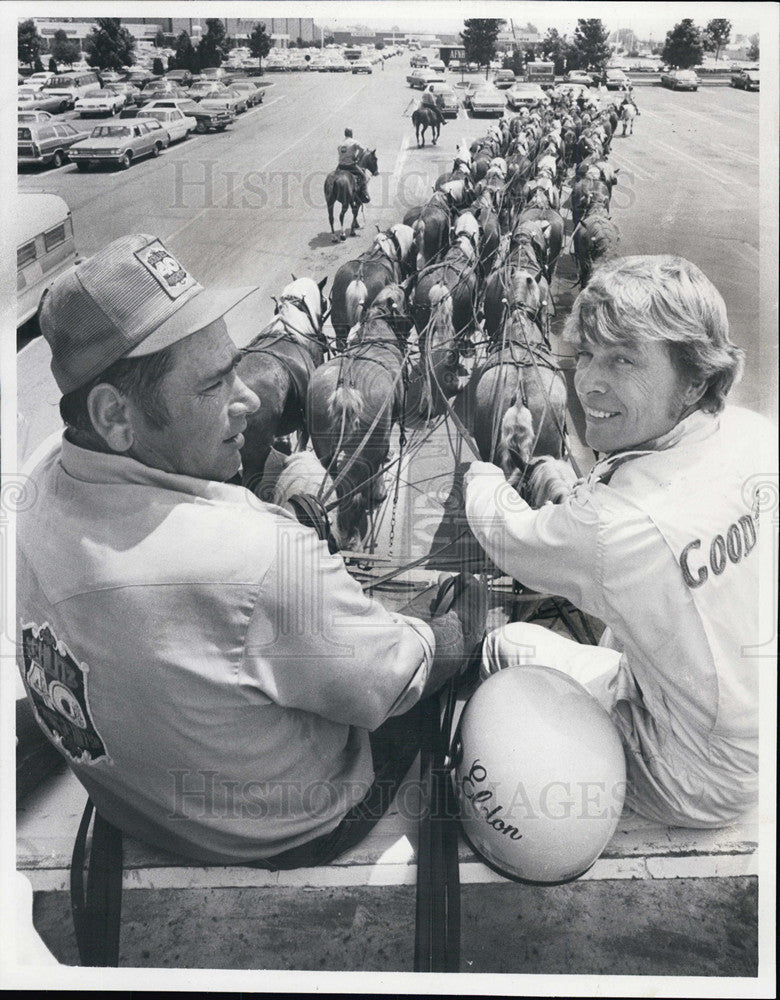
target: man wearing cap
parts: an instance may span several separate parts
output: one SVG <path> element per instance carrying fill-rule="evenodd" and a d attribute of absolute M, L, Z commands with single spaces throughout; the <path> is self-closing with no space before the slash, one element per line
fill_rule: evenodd
<path fill-rule="evenodd" d="M 38 722 L 88 791 L 99 813 L 128 834 L 202 862 L 257 864 L 276 869 L 323 863 L 359 841 L 382 815 L 419 747 L 420 701 L 460 670 L 484 628 L 484 594 L 473 578 L 457 578 L 450 609 L 428 620 L 391 613 L 369 598 L 315 532 L 230 481 L 239 470 L 246 418 L 262 404 L 237 375 L 241 347 L 256 331 L 240 329 L 229 312 L 255 289 L 205 290 L 158 238 L 134 234 L 120 239 L 55 280 L 40 306 L 40 327 L 52 350 L 52 371 L 63 394 L 60 408 L 66 427 L 62 439 L 42 445 L 27 467 L 30 504 L 18 516 L 19 667 Z"/>

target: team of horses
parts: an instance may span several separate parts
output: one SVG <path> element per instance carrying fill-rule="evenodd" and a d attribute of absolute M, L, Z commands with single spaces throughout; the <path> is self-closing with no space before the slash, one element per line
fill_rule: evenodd
<path fill-rule="evenodd" d="M 387 498 L 385 482 L 393 427 L 400 424 L 402 442 L 406 431 L 450 415 L 474 443 L 482 459 L 500 464 L 521 495 L 535 456 L 565 457 L 568 450 L 566 423 L 567 389 L 550 340 L 550 318 L 555 309 L 551 288 L 566 239 L 566 226 L 561 210 L 563 183 L 570 185 L 568 201 L 573 228 L 571 245 L 583 287 L 595 266 L 615 253 L 619 236 L 609 210 L 617 173 L 607 158 L 618 119 L 616 110 L 584 110 L 561 98 L 500 121 L 466 150 L 460 148 L 452 170 L 437 179 L 432 196 L 374 239 L 358 257 L 342 265 L 333 278 L 329 301 L 324 296 L 324 281 L 295 278 L 280 295 L 273 320 L 246 350 L 239 372 L 263 402 L 245 430 L 243 482 L 257 493 L 269 458 L 287 437 L 297 434 L 299 448 L 308 445 L 310 487 L 324 509 L 336 510 L 334 533 L 341 549 L 361 549 L 373 511 Z M 522 410 L 528 427 L 524 446 L 513 448 L 502 428 L 511 409 Z M 341 189 L 341 171 L 330 186 L 348 207 L 355 195 Z M 334 336 L 324 333 L 329 314 Z"/>

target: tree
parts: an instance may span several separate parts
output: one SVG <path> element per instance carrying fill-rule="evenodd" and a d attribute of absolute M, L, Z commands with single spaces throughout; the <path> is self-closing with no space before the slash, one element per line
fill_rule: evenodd
<path fill-rule="evenodd" d="M 554 61 L 556 75 L 562 75 L 566 70 L 568 61 L 573 51 L 572 46 L 555 28 L 549 28 L 541 44 L 541 53 L 545 60 Z"/>
<path fill-rule="evenodd" d="M 579 18 L 574 34 L 573 43 L 578 67 L 582 69 L 603 70 L 611 54 L 611 49 L 608 43 L 609 34 L 599 18 Z"/>
<path fill-rule="evenodd" d="M 175 68 L 192 71 L 195 71 L 195 63 L 196 53 L 189 36 L 184 30 L 178 36 L 175 43 Z"/>
<path fill-rule="evenodd" d="M 158 57 L 154 57 L 152 65 L 152 73 L 156 76 L 162 76 L 165 71 L 162 59 Z"/>
<path fill-rule="evenodd" d="M 497 19 L 481 18 L 483 19 L 464 19 L 464 31 L 459 34 L 464 45 L 466 61 L 487 67 L 496 54 L 496 40 L 501 27 L 504 22 Z"/>
<path fill-rule="evenodd" d="M 256 23 L 249 37 L 249 48 L 253 57 L 258 58 L 262 70 L 262 59 L 266 57 L 270 51 L 271 47 L 271 42 L 270 38 L 266 32 L 266 27 L 265 23 Z"/>
<path fill-rule="evenodd" d="M 511 53 L 504 54 L 502 61 L 502 68 L 511 70 L 517 78 L 523 75 L 524 69 L 524 61 L 523 56 L 518 48 L 514 48 Z"/>
<path fill-rule="evenodd" d="M 119 70 L 124 67 L 133 65 L 135 57 L 135 39 L 126 27 L 122 26 L 119 18 L 96 18 L 96 25 L 85 40 L 85 48 L 88 54 L 87 61 L 90 66 L 106 70 Z"/>
<path fill-rule="evenodd" d="M 52 55 L 49 59 L 47 68 L 49 72 L 52 72 L 56 74 L 60 72 L 56 61 Z"/>
<path fill-rule="evenodd" d="M 724 18 L 717 18 L 709 20 L 704 33 L 705 42 L 715 51 L 715 60 L 718 60 L 721 49 L 729 42 L 732 26 L 730 21 Z"/>
<path fill-rule="evenodd" d="M 166 37 L 162 30 L 160 29 L 156 32 L 154 44 L 156 48 L 162 48 L 166 47 Z"/>
<path fill-rule="evenodd" d="M 759 44 L 759 35 L 755 34 L 749 38 L 751 43 L 746 55 L 748 61 L 753 62 L 758 62 L 760 53 Z"/>
<path fill-rule="evenodd" d="M 704 48 L 700 31 L 694 24 L 692 19 L 686 18 L 674 26 L 672 30 L 668 32 L 661 55 L 662 61 L 673 68 L 687 69 L 700 64 L 703 58 Z"/>
<path fill-rule="evenodd" d="M 206 22 L 206 32 L 198 43 L 198 51 L 201 68 L 220 66 L 230 48 L 224 23 L 220 18 L 208 18 Z"/>
<path fill-rule="evenodd" d="M 81 54 L 81 50 L 77 41 L 68 38 L 63 29 L 58 29 L 55 33 L 53 37 L 51 48 L 52 55 L 57 63 L 71 65 L 80 59 Z"/>
<path fill-rule="evenodd" d="M 19 23 L 17 36 L 18 46 L 18 60 L 31 66 L 32 67 L 39 58 L 41 49 L 41 40 L 35 24 L 32 18 Z"/>

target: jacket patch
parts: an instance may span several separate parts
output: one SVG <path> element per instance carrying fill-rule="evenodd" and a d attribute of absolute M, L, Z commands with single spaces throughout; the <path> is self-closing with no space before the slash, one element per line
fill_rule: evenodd
<path fill-rule="evenodd" d="M 48 624 L 40 626 L 32 624 L 24 625 L 22 631 L 24 674 L 23 680 L 39 721 L 49 736 L 74 764 L 93 764 L 100 760 L 110 761 L 105 745 L 94 723 L 89 706 L 87 690 L 88 666 L 77 662 L 64 643 L 59 642 Z"/>

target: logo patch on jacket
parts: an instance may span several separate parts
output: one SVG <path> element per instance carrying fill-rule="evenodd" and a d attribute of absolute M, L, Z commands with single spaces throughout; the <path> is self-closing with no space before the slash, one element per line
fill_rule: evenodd
<path fill-rule="evenodd" d="M 53 740 L 75 764 L 90 764 L 102 760 L 110 760 L 103 741 L 95 726 L 89 707 L 86 682 L 88 667 L 77 662 L 64 643 L 59 642 L 47 623 L 39 627 L 33 624 L 25 625 L 22 629 L 24 673 L 24 682 L 39 721 Z"/>

